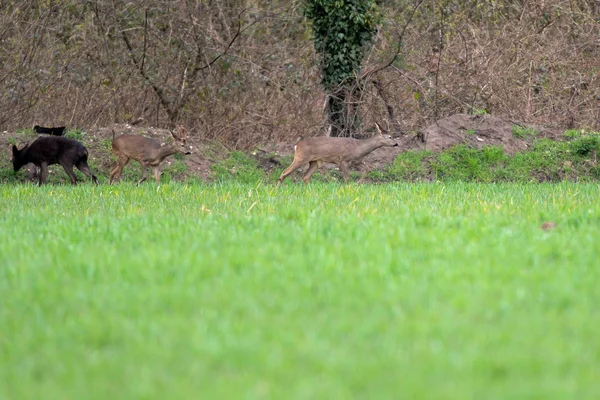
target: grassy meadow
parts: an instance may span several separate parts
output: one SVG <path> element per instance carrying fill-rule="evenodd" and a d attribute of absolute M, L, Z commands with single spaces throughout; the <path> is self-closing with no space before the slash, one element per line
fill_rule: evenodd
<path fill-rule="evenodd" d="M 346 398 L 459 399 L 597 399 L 600 395 L 600 205 L 598 184 L 522 184 L 404 183 L 365 185 L 328 183 L 286 184 L 277 191 L 272 184 L 187 184 L 173 182 L 161 185 L 69 186 L 0 185 L 0 399 L 140 399 L 243 398 L 342 399 Z M 543 231 L 541 224 L 554 221 L 556 228 Z"/>

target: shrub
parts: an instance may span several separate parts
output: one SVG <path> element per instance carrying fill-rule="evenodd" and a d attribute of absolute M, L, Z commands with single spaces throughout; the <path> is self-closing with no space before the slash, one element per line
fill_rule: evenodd
<path fill-rule="evenodd" d="M 586 156 L 599 149 L 600 145 L 600 137 L 595 135 L 593 136 L 583 136 L 571 142 L 571 149 L 573 153 L 582 156 Z"/>

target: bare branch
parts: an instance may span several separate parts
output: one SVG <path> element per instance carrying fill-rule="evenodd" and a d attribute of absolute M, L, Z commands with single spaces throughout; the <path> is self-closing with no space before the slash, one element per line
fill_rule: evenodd
<path fill-rule="evenodd" d="M 134 50 L 128 37 L 125 31 L 121 31 L 121 36 L 128 50 L 128 52 L 133 63 L 139 71 L 142 77 L 152 88 L 158 97 L 161 103 L 165 109 L 169 116 L 172 122 L 175 122 L 177 115 L 177 110 L 172 109 L 172 102 L 168 98 L 166 94 L 162 88 L 156 84 L 142 67 L 141 62 L 135 57 Z"/>
<path fill-rule="evenodd" d="M 257 19 L 247 25 L 242 29 L 242 21 L 241 17 L 247 10 L 246 8 L 239 13 L 238 18 L 238 25 L 237 30 L 226 46 L 224 50 L 210 61 L 203 66 L 196 65 L 192 73 L 193 77 L 201 70 L 208 68 L 214 64 L 218 60 L 225 55 L 226 55 L 229 50 L 233 45 L 240 35 L 243 32 L 248 29 L 259 21 L 261 19 Z"/>
<path fill-rule="evenodd" d="M 375 74 L 391 66 L 397 59 L 399 55 L 402 48 L 402 44 L 405 32 L 419 8 L 424 1 L 425 0 L 417 0 L 413 8 L 409 17 L 402 28 L 399 33 L 395 52 L 391 59 L 383 65 L 375 68 L 371 70 L 367 70 L 362 74 L 361 79 L 366 79 L 370 75 Z"/>

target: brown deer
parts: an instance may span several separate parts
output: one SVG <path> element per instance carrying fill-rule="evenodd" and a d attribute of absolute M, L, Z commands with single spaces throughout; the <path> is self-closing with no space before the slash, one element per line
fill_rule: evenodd
<path fill-rule="evenodd" d="M 363 171 L 359 182 L 361 184 L 367 171 L 364 167 L 363 158 L 374 150 L 384 146 L 392 147 L 398 145 L 394 139 L 388 134 L 383 134 L 379 125 L 375 123 L 378 133 L 369 139 L 365 140 L 360 140 L 351 138 L 329 137 L 314 137 L 302 139 L 296 144 L 293 163 L 280 175 L 277 186 L 278 188 L 286 177 L 303 165 L 308 163 L 309 167 L 303 178 L 304 182 L 308 183 L 313 173 L 325 162 L 338 164 L 346 183 L 349 178 L 349 165 L 359 165 Z"/>
<path fill-rule="evenodd" d="M 186 145 L 187 131 L 183 126 L 179 125 L 177 134 L 172 131 L 170 131 L 174 140 L 174 144 L 161 146 L 157 141 L 140 135 L 124 134 L 115 138 L 115 132 L 113 131 L 112 149 L 117 159 L 117 164 L 110 172 L 109 184 L 112 184 L 113 180 L 120 178 L 123 169 L 131 159 L 138 161 L 141 165 L 142 171 L 142 176 L 138 185 L 146 180 L 146 171 L 148 167 L 152 167 L 157 184 L 160 183 L 160 173 L 159 166 L 165 158 L 172 154 L 179 153 L 187 155 L 191 154 L 190 147 Z"/>

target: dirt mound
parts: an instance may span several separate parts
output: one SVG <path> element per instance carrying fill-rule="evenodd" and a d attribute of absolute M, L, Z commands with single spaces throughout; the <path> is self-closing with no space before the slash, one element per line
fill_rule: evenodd
<path fill-rule="evenodd" d="M 529 125 L 492 115 L 475 115 L 457 114 L 439 120 L 422 130 L 419 135 L 424 143 L 424 149 L 435 152 L 439 152 L 459 144 L 466 144 L 476 148 L 481 148 L 485 146 L 502 146 L 507 153 L 511 154 L 528 149 L 528 139 L 534 137 L 549 137 L 553 139 L 559 138 L 557 132 L 544 127 Z"/>

